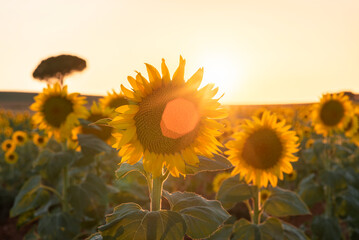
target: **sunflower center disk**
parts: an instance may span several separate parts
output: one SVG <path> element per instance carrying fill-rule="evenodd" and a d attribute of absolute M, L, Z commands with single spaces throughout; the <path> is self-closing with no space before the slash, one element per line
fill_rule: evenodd
<path fill-rule="evenodd" d="M 162 88 L 158 89 L 151 94 L 145 97 L 139 105 L 139 110 L 134 117 L 136 128 L 137 138 L 145 150 L 159 154 L 174 154 L 191 145 L 197 136 L 199 125 L 199 114 L 197 110 L 198 102 L 193 96 L 193 92 L 189 92 L 181 88 L 177 88 L 172 86 Z"/>
<path fill-rule="evenodd" d="M 194 130 L 196 126 L 199 121 L 199 114 L 196 107 L 193 103 L 186 99 L 181 98 L 177 98 L 167 103 L 163 113 L 160 125 L 163 135 L 169 138 L 176 139 L 183 136 L 188 133 Z"/>
<path fill-rule="evenodd" d="M 274 131 L 270 129 L 262 128 L 252 133 L 247 139 L 243 147 L 242 157 L 247 164 L 255 168 L 260 169 L 267 169 L 272 167 L 279 162 L 282 156 L 283 147 L 281 142 L 277 135 Z"/>
<path fill-rule="evenodd" d="M 128 100 L 127 100 L 124 98 L 117 97 L 117 98 L 112 99 L 109 103 L 109 107 L 111 108 L 115 108 L 119 107 L 123 105 L 127 105 L 128 104 Z"/>
<path fill-rule="evenodd" d="M 58 128 L 59 128 L 61 124 L 65 122 L 67 117 L 73 110 L 73 103 L 69 100 L 63 97 L 59 96 L 48 98 L 44 104 L 42 112 L 43 112 L 45 120 L 52 126 Z"/>
<path fill-rule="evenodd" d="M 338 101 L 334 100 L 329 100 L 331 101 L 326 102 L 323 106 L 320 113 L 320 117 L 324 124 L 328 126 L 334 126 L 338 124 L 342 119 L 344 116 L 344 108 L 342 104 Z"/>

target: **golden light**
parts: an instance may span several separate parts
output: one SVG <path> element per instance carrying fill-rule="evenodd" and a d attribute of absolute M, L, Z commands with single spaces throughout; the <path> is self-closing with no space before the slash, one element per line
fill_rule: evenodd
<path fill-rule="evenodd" d="M 219 92 L 216 96 L 221 96 L 224 92 L 226 101 L 231 101 L 231 99 L 235 99 L 235 96 L 231 96 L 231 93 L 237 92 L 233 90 L 240 88 L 242 84 L 243 78 L 243 66 L 240 59 L 225 53 L 212 53 L 207 55 L 201 60 L 201 64 L 204 68 L 204 75 L 202 85 L 203 86 L 209 83 L 213 83 L 219 88 Z"/>

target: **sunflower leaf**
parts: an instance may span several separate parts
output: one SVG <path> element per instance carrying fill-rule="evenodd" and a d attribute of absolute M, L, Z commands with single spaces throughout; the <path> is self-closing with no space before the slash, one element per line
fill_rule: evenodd
<path fill-rule="evenodd" d="M 129 239 L 136 240 L 177 240 L 183 239 L 186 229 L 186 225 L 184 220 L 180 214 L 176 212 L 166 210 L 149 212 L 149 211 L 141 209 L 140 205 L 133 203 L 127 203 L 117 206 L 112 214 L 107 215 L 106 220 L 106 224 L 99 227 L 103 239 L 108 239 L 125 240 Z"/>
<path fill-rule="evenodd" d="M 128 174 L 135 171 L 141 173 L 147 180 L 147 174 L 145 170 L 144 169 L 142 161 L 140 161 L 132 165 L 127 163 L 122 163 L 118 169 L 117 169 L 115 173 L 116 173 L 116 177 L 119 179 L 123 178 Z"/>
<path fill-rule="evenodd" d="M 230 239 L 230 235 L 232 234 L 232 229 L 233 225 L 227 224 L 225 224 L 225 225 L 215 231 L 208 239 L 209 240 L 217 240 Z"/>
<path fill-rule="evenodd" d="M 303 233 L 303 231 L 290 224 L 283 222 L 282 222 L 284 238 L 284 240 L 306 240 L 310 239 Z"/>
<path fill-rule="evenodd" d="M 306 205 L 295 192 L 290 191 L 277 187 L 273 189 L 271 194 L 264 204 L 263 208 L 266 213 L 272 216 L 279 217 L 302 215 L 311 214 L 308 208 Z"/>
<path fill-rule="evenodd" d="M 258 240 L 256 239 L 265 240 L 283 240 L 283 230 L 281 222 L 275 218 L 269 218 L 264 222 L 260 224 L 253 224 L 242 218 L 234 224 L 233 235 L 231 240 Z"/>
<path fill-rule="evenodd" d="M 33 176 L 23 185 L 16 197 L 15 200 L 14 204 L 10 212 L 10 216 L 12 217 L 17 216 L 30 210 L 35 209 L 46 203 L 49 199 L 50 198 L 50 194 L 45 190 L 41 188 L 41 177 L 39 176 Z"/>
<path fill-rule="evenodd" d="M 186 223 L 187 227 L 186 234 L 192 238 L 198 239 L 207 237 L 211 234 L 218 229 L 218 228 L 224 221 L 231 216 L 224 210 L 219 201 L 212 200 L 208 200 L 194 193 L 182 192 L 176 192 L 171 194 L 164 190 L 164 196 L 169 202 L 172 210 L 181 214 Z"/>
<path fill-rule="evenodd" d="M 207 171 L 221 171 L 229 169 L 233 167 L 231 163 L 224 156 L 215 154 L 213 159 L 208 158 L 203 156 L 198 156 L 199 160 L 199 165 L 197 166 L 193 166 L 186 164 L 185 168 L 186 172 L 186 174 L 196 174 L 200 172 Z"/>
<path fill-rule="evenodd" d="M 110 118 L 102 118 L 104 119 L 100 119 L 92 123 L 89 123 L 88 126 L 110 126 L 112 126 L 108 124 L 113 120 Z"/>
<path fill-rule="evenodd" d="M 103 141 L 93 135 L 89 134 L 78 134 L 78 140 L 79 144 L 81 147 L 83 152 L 87 155 L 87 154 L 91 155 L 92 154 L 96 154 L 102 152 L 110 153 L 112 150 L 112 148 Z"/>
<path fill-rule="evenodd" d="M 216 196 L 217 200 L 221 201 L 222 205 L 227 209 L 231 208 L 231 207 L 237 203 L 251 198 L 255 195 L 256 191 L 256 187 L 240 182 L 239 179 L 238 175 L 224 180 Z"/>
<path fill-rule="evenodd" d="M 311 228 L 313 233 L 317 238 L 318 239 L 328 240 L 333 239 L 341 239 L 341 232 L 339 224 L 338 219 L 331 217 L 331 218 L 324 216 L 315 216 L 313 220 Z"/>

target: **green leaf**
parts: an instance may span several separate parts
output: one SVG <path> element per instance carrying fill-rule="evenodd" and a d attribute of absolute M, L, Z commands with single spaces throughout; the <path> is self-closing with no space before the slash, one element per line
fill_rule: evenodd
<path fill-rule="evenodd" d="M 164 211 L 155 211 L 151 212 L 142 209 L 138 204 L 132 203 L 126 203 L 118 206 L 114 209 L 114 212 L 106 217 L 106 224 L 99 227 L 99 229 L 104 240 L 110 240 L 114 239 L 119 240 L 125 240 L 129 239 L 136 240 L 177 240 L 183 239 L 186 229 L 186 225 L 184 219 L 177 212 L 162 210 Z"/>
<path fill-rule="evenodd" d="M 227 179 L 223 181 L 217 194 L 216 197 L 217 200 L 221 201 L 222 205 L 227 209 L 230 209 L 234 205 L 239 202 L 252 198 L 256 192 L 256 187 L 251 185 L 246 184 L 239 181 L 239 179 L 238 175 L 235 176 Z"/>
<path fill-rule="evenodd" d="M 147 178 L 147 174 L 144 169 L 142 161 L 140 161 L 132 165 L 127 163 L 122 163 L 120 166 L 116 171 L 116 176 L 119 180 L 120 179 L 124 177 L 128 174 L 135 171 L 140 173 L 145 177 Z"/>
<path fill-rule="evenodd" d="M 310 214 L 308 207 L 306 205 L 295 192 L 289 191 L 278 187 L 274 188 L 271 194 L 265 203 L 263 207 L 265 212 L 272 216 L 279 217 Z"/>
<path fill-rule="evenodd" d="M 292 225 L 284 222 L 282 222 L 282 224 L 284 232 L 284 240 L 306 240 L 310 239 L 304 234 L 304 232 Z"/>
<path fill-rule="evenodd" d="M 69 165 L 73 158 L 73 155 L 69 152 L 56 152 L 58 153 L 54 153 L 53 158 L 49 159 L 49 160 L 46 166 L 46 177 L 51 180 L 56 180 L 64 167 L 67 165 Z"/>
<path fill-rule="evenodd" d="M 43 165 L 47 164 L 47 162 L 53 158 L 54 154 L 53 152 L 47 149 L 44 149 L 44 150 L 40 152 L 39 156 L 37 157 L 33 163 L 33 167 L 43 166 Z"/>
<path fill-rule="evenodd" d="M 42 239 L 51 239 L 55 240 L 72 239 L 80 232 L 80 222 L 75 218 L 69 214 L 64 212 L 60 212 L 48 215 L 47 215 L 40 219 L 38 227 L 38 231 Z"/>
<path fill-rule="evenodd" d="M 40 187 L 41 185 L 41 177 L 39 176 L 33 176 L 23 185 L 15 199 L 15 203 L 10 212 L 10 216 L 13 217 L 26 212 L 30 210 L 34 209 L 44 204 L 48 201 L 50 196 L 48 192 Z"/>
<path fill-rule="evenodd" d="M 227 239 L 229 240 L 232 233 L 232 229 L 233 225 L 228 225 L 230 224 L 223 226 L 213 233 L 207 240 L 223 240 Z"/>
<path fill-rule="evenodd" d="M 344 175 L 340 170 L 324 170 L 320 172 L 320 182 L 333 188 L 345 188 L 346 185 Z"/>
<path fill-rule="evenodd" d="M 103 141 L 95 136 L 90 134 L 78 134 L 78 140 L 80 147 L 81 145 L 82 152 L 86 155 L 94 155 L 99 153 L 104 152 L 110 153 L 112 150 L 112 148 Z"/>
<path fill-rule="evenodd" d="M 224 156 L 215 154 L 213 159 L 208 158 L 203 156 L 198 156 L 199 160 L 199 165 L 197 166 L 186 165 L 185 168 L 186 174 L 197 174 L 198 172 L 207 171 L 217 171 L 226 170 L 232 168 L 233 166 Z"/>
<path fill-rule="evenodd" d="M 302 180 L 299 184 L 299 194 L 301 198 L 308 206 L 312 206 L 316 203 L 323 200 L 324 198 L 324 191 L 322 186 L 315 182 L 315 174 L 310 174 Z"/>
<path fill-rule="evenodd" d="M 314 236 L 318 237 L 312 239 L 328 240 L 337 239 L 341 239 L 341 233 L 339 224 L 337 219 L 335 218 L 329 218 L 325 216 L 315 216 L 313 220 L 311 228 Z"/>
<path fill-rule="evenodd" d="M 212 200 L 208 200 L 194 193 L 182 192 L 176 192 L 171 194 L 164 190 L 164 197 L 170 202 L 171 210 L 180 213 L 186 222 L 187 228 L 186 234 L 193 238 L 203 238 L 207 237 L 215 231 L 224 221 L 230 217 L 230 216 L 222 207 L 219 201 Z"/>
<path fill-rule="evenodd" d="M 258 225 L 257 224 L 253 224 L 244 219 L 241 219 L 235 223 L 234 228 L 233 235 L 231 240 L 283 240 L 283 230 L 281 222 L 275 218 L 269 218 L 264 222 Z"/>

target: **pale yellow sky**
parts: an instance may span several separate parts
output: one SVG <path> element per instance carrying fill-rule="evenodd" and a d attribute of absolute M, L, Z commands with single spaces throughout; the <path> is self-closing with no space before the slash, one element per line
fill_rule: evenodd
<path fill-rule="evenodd" d="M 50 56 L 66 53 L 77 55 L 86 59 L 89 67 L 83 72 L 74 75 L 66 79 L 71 92 L 76 91 L 85 94 L 103 94 L 112 89 L 118 90 L 122 83 L 128 86 L 126 77 L 130 75 L 134 76 L 134 69 L 145 73 L 144 61 L 160 68 L 161 58 L 165 58 L 172 74 L 176 68 L 181 54 L 186 60 L 186 78 L 190 77 L 198 68 L 203 66 L 205 71 L 204 83 L 212 82 L 220 87 L 220 93 L 225 93 L 222 102 L 229 104 L 258 103 L 288 103 L 317 101 L 322 93 L 349 90 L 359 93 L 359 1 L 355 0 L 330 1 L 326 0 L 308 0 L 294 1 L 290 0 L 204 1 L 187 0 L 165 1 L 156 0 L 152 1 L 138 0 L 121 1 L 63 0 L 29 0 L 16 1 L 0 0 L 0 91 L 40 91 L 46 85 L 32 79 L 32 72 L 41 60 Z"/>

